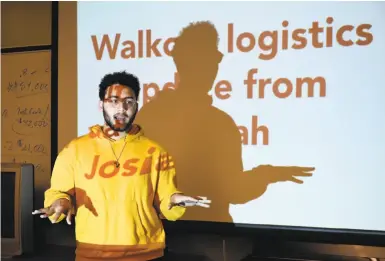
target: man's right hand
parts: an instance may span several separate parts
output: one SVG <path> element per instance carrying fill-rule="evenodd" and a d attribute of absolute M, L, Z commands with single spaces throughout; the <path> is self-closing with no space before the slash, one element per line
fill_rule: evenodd
<path fill-rule="evenodd" d="M 66 215 L 66 220 L 67 224 L 71 225 L 71 220 L 73 213 L 74 215 L 72 205 L 70 201 L 66 199 L 58 199 L 49 207 L 36 210 L 31 213 L 34 215 L 40 214 L 40 218 L 46 218 L 52 216 L 50 219 L 52 223 L 56 223 L 58 219 L 61 215 L 62 214 Z"/>

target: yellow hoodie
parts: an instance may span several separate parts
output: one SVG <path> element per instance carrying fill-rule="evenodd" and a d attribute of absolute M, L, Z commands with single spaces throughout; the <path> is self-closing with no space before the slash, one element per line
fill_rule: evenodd
<path fill-rule="evenodd" d="M 125 138 L 115 141 L 104 135 L 100 125 L 90 126 L 90 133 L 73 140 L 59 153 L 55 163 L 51 179 L 51 186 L 45 193 L 44 207 L 48 207 L 56 200 L 62 198 L 71 199 L 76 206 L 75 226 L 77 246 L 77 259 L 84 259 L 119 258 L 118 260 L 142 261 L 162 257 L 165 244 L 165 234 L 159 215 L 171 221 L 181 218 L 185 211 L 185 207 L 174 207 L 168 211 L 168 206 L 171 196 L 175 193 L 180 193 L 176 187 L 175 180 L 175 168 L 171 156 L 155 142 L 145 137 L 140 126 L 134 125 L 131 131 Z M 120 167 L 114 166 L 115 160 L 114 151 L 118 158 L 126 141 L 126 145 L 119 160 Z M 64 219 L 63 214 L 58 222 Z"/>

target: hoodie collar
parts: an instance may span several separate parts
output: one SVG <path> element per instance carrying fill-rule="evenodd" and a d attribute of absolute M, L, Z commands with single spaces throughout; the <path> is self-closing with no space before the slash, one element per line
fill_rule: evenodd
<path fill-rule="evenodd" d="M 114 140 L 110 137 L 114 135 L 114 131 L 110 129 L 109 135 L 105 134 L 103 131 L 103 126 L 101 125 L 94 125 L 90 127 L 89 128 L 89 136 L 92 138 Z M 124 140 L 127 142 L 130 142 L 138 138 L 143 135 L 143 129 L 139 126 L 141 125 L 133 124 L 129 131 L 128 131 L 127 135 Z"/>

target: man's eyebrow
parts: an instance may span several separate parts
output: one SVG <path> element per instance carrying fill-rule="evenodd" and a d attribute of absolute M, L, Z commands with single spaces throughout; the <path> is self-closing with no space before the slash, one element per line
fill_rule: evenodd
<path fill-rule="evenodd" d="M 113 95 L 108 97 L 108 98 L 112 98 L 123 99 L 127 99 L 134 100 L 134 97 L 130 96 L 128 96 L 124 98 L 118 97 L 120 96 Z"/>

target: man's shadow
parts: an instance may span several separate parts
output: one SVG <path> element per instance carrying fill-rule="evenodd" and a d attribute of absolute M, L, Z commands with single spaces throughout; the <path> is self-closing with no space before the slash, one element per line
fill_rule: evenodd
<path fill-rule="evenodd" d="M 172 54 L 177 70 L 179 80 L 175 89 L 162 90 L 153 100 L 143 106 L 138 113 L 136 122 L 143 127 L 145 135 L 159 143 L 174 157 L 177 174 L 177 186 L 188 195 L 206 196 L 213 201 L 209 209 L 196 207 L 189 209 L 183 219 L 209 221 L 232 222 L 232 218 L 229 213 L 229 204 L 242 204 L 260 197 L 266 190 L 269 184 L 284 181 L 303 183 L 295 177 L 308 177 L 315 168 L 301 167 L 261 165 L 249 171 L 243 171 L 241 135 L 234 121 L 229 115 L 212 105 L 212 97 L 207 94 L 212 88 L 223 54 L 218 51 L 218 35 L 214 26 L 208 22 L 196 22 L 184 28 L 176 39 Z M 259 158 L 255 158 L 256 166 Z"/>

